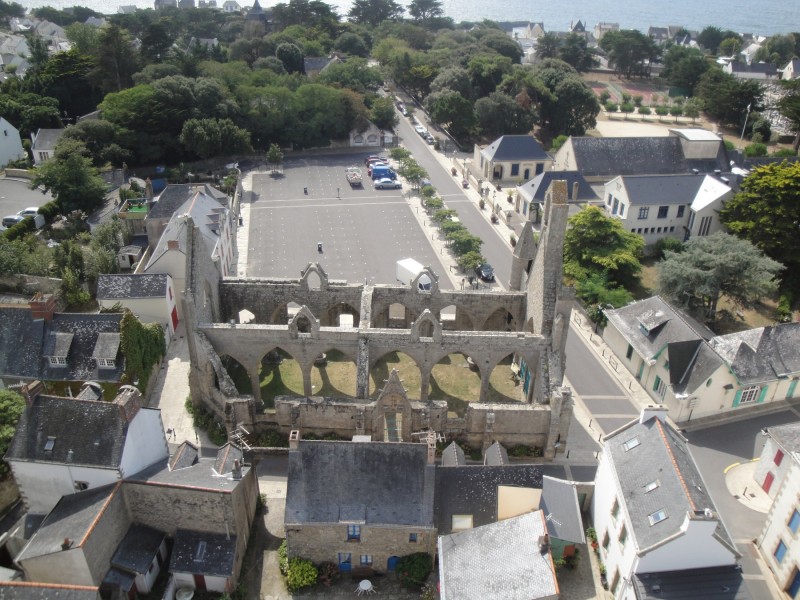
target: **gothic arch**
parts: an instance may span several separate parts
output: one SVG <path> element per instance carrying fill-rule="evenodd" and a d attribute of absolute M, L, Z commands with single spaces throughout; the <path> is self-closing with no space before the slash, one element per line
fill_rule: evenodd
<path fill-rule="evenodd" d="M 318 320 L 307 306 L 303 305 L 290 321 L 288 325 L 289 334 L 293 339 L 297 339 L 301 331 L 303 320 L 307 320 L 309 324 L 309 331 L 304 333 L 310 333 L 313 338 L 319 337 L 320 324 Z"/>
<path fill-rule="evenodd" d="M 442 326 L 435 318 L 429 309 L 425 309 L 412 325 L 411 330 L 410 338 L 412 342 L 416 342 L 420 341 L 422 324 L 429 323 L 432 325 L 432 336 L 422 336 L 425 337 L 432 337 L 435 343 L 441 343 L 442 339 Z"/>
<path fill-rule="evenodd" d="M 309 286 L 309 278 L 312 273 L 314 273 L 319 277 L 320 283 L 319 291 L 327 291 L 329 286 L 329 280 L 326 272 L 319 263 L 309 263 L 302 272 L 299 285 L 302 290 L 306 290 L 315 289 Z"/>

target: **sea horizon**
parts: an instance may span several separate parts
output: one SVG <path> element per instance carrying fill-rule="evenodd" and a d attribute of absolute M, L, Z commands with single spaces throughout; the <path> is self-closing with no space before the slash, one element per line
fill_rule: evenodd
<path fill-rule="evenodd" d="M 501 22 L 543 22 L 547 31 L 566 31 L 571 23 L 580 20 L 590 32 L 598 22 L 618 23 L 622 29 L 636 29 L 646 32 L 650 26 L 680 25 L 692 30 L 699 30 L 711 25 L 741 33 L 749 33 L 766 36 L 800 30 L 800 1 L 788 2 L 781 0 L 710 0 L 704 4 L 693 0 L 673 0 L 665 11 L 664 4 L 647 0 L 628 0 L 623 3 L 611 0 L 570 0 L 564 3 L 534 2 L 527 0 L 498 0 L 490 8 L 474 0 L 441 0 L 446 16 L 453 18 L 455 22 L 491 20 Z M 134 5 L 138 8 L 153 8 L 153 0 L 23 0 L 18 3 L 28 9 L 45 6 L 62 9 L 77 5 L 86 7 L 107 15 L 117 13 L 120 6 Z M 352 5 L 352 0 L 334 0 L 327 3 L 335 8 L 340 16 L 344 17 Z M 265 8 L 275 5 L 278 1 L 265 0 L 259 3 Z M 252 6 L 252 0 L 237 0 L 242 7 Z M 401 6 L 407 6 L 409 1 L 400 1 Z M 225 0 L 216 0 L 219 7 Z"/>

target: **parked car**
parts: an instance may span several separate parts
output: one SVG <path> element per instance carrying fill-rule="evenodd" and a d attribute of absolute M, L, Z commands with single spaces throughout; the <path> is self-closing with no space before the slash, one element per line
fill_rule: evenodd
<path fill-rule="evenodd" d="M 435 140 L 434 136 L 428 133 L 425 137 L 424 135 L 426 142 L 430 145 L 434 145 L 436 140 Z"/>
<path fill-rule="evenodd" d="M 18 212 L 17 214 L 23 217 L 25 217 L 29 216 L 33 217 L 38 214 L 38 210 L 39 211 L 38 207 L 28 207 Z"/>
<path fill-rule="evenodd" d="M 424 126 L 418 125 L 416 127 L 415 125 L 415 130 L 419 135 L 424 137 L 427 132 L 427 131 Z"/>
<path fill-rule="evenodd" d="M 478 266 L 475 270 L 475 275 L 481 280 L 490 282 L 495 280 L 495 277 L 493 269 L 491 265 L 487 263 Z"/>
<path fill-rule="evenodd" d="M 367 170 L 369 176 L 372 176 L 373 171 L 377 168 L 390 168 L 390 164 L 383 162 L 374 162 L 370 163 Z"/>
<path fill-rule="evenodd" d="M 381 157 L 376 155 L 370 155 L 364 159 L 364 163 L 368 166 L 370 162 L 380 161 L 385 160 Z"/>
<path fill-rule="evenodd" d="M 402 186 L 400 182 L 389 178 L 383 178 L 375 181 L 374 185 L 375 189 L 401 189 Z"/>
<path fill-rule="evenodd" d="M 2 219 L 2 226 L 6 228 L 12 227 L 27 218 L 18 214 L 16 215 L 11 215 L 7 216 Z"/>

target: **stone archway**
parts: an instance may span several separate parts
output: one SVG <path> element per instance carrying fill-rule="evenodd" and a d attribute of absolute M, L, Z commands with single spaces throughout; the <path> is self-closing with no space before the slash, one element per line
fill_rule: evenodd
<path fill-rule="evenodd" d="M 472 359 L 467 352 L 457 351 L 441 357 L 431 370 L 429 400 L 445 400 L 448 405 L 448 412 L 460 417 L 464 417 L 469 403 L 479 401 L 481 386 L 481 368 L 479 362 Z"/>
<path fill-rule="evenodd" d="M 355 357 L 332 346 L 318 356 L 311 368 L 311 383 L 314 395 L 319 395 L 327 397 L 344 397 L 357 398 L 357 366 Z"/>
<path fill-rule="evenodd" d="M 485 374 L 488 381 L 488 387 L 484 401 L 493 402 L 524 402 L 525 398 L 520 381 L 518 363 L 515 359 L 514 353 L 510 353 L 494 364 L 490 372 Z"/>
<path fill-rule="evenodd" d="M 371 364 L 369 372 L 370 383 L 369 388 L 369 394 L 370 398 L 376 398 L 388 380 L 392 370 L 396 369 L 409 398 L 414 399 L 421 399 L 421 391 L 422 371 L 414 358 L 398 350 L 386 352 L 379 356 Z"/>

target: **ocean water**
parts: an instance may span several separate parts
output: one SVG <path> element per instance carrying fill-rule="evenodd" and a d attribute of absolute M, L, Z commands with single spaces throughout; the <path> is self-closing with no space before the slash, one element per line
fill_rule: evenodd
<path fill-rule="evenodd" d="M 709 24 L 739 32 L 767 35 L 800 31 L 800 0 L 672 0 L 668 2 L 657 0 L 565 0 L 560 2 L 537 0 L 495 0 L 491 3 L 478 0 L 441 0 L 445 14 L 457 21 L 479 21 L 487 18 L 497 21 L 532 21 L 543 22 L 546 30 L 565 31 L 572 21 L 580 20 L 590 28 L 599 22 L 617 22 L 623 28 L 645 30 L 651 26 L 679 25 L 699 30 Z M 135 5 L 140 8 L 153 8 L 153 1 L 141 0 L 16 0 L 27 8 L 49 5 L 59 9 L 78 4 L 106 14 L 117 12 L 118 6 Z M 347 15 L 353 0 L 332 0 L 327 3 L 335 7 L 340 15 Z M 279 2 L 270 0 L 261 0 L 262 7 L 268 7 Z M 250 6 L 253 0 L 238 0 L 239 4 Z M 408 6 L 408 0 L 398 0 L 401 5 Z M 217 0 L 219 7 L 225 1 Z"/>

